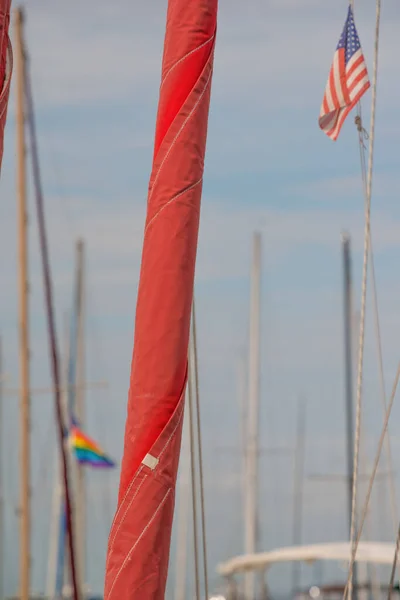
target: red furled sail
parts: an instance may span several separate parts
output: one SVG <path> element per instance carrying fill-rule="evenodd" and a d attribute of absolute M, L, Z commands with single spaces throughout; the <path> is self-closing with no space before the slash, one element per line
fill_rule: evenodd
<path fill-rule="evenodd" d="M 118 506 L 109 537 L 104 600 L 162 600 L 165 593 L 174 505 L 176 479 L 181 439 L 184 396 L 187 374 L 187 357 L 198 233 L 202 184 L 217 16 L 217 0 L 169 0 L 153 164 L 149 187 L 147 212 L 136 314 L 135 335 Z"/>
<path fill-rule="evenodd" d="M 0 0 L 0 170 L 2 161 L 4 140 L 4 132 L 6 121 L 12 69 L 12 54 L 11 43 L 8 35 L 10 20 L 10 16 L 11 0 Z"/>

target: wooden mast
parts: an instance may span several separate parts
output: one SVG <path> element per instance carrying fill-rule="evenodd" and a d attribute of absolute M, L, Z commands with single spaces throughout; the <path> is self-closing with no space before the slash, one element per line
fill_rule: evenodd
<path fill-rule="evenodd" d="M 77 269 L 77 295 L 76 316 L 77 320 L 76 355 L 76 374 L 74 400 L 74 413 L 81 427 L 84 427 L 85 417 L 85 338 L 85 297 L 84 274 L 84 244 L 83 240 L 79 239 L 76 245 Z M 83 591 L 85 585 L 86 541 L 86 491 L 85 470 L 83 466 L 78 464 L 77 469 L 75 508 L 76 512 L 77 550 L 78 570 L 78 575 L 80 582 L 80 587 Z"/>
<path fill-rule="evenodd" d="M 261 279 L 261 236 L 260 232 L 255 232 L 253 240 L 253 256 L 251 290 L 250 313 L 249 373 L 248 390 L 247 449 L 247 464 L 245 516 L 245 553 L 250 554 L 257 552 L 258 499 L 258 492 L 259 418 L 260 384 L 260 301 Z M 246 600 L 254 600 L 255 585 L 254 572 L 246 572 L 244 583 Z"/>
<path fill-rule="evenodd" d="M 24 63 L 25 59 L 22 30 L 23 24 L 23 10 L 19 8 L 15 11 L 16 59 L 16 116 L 17 138 L 17 182 L 18 204 L 18 258 L 19 274 L 18 278 L 19 296 L 19 343 L 20 351 L 19 355 L 20 405 L 20 434 L 21 438 L 20 447 L 20 511 L 20 600 L 29 600 L 30 576 L 30 535 L 31 531 L 30 514 L 30 407 L 29 338 L 28 304 L 27 223 L 26 200 L 25 131 L 25 106 Z"/>

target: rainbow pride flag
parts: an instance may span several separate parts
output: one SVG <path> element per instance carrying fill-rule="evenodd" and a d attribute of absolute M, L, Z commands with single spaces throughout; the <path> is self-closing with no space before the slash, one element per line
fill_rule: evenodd
<path fill-rule="evenodd" d="M 101 448 L 95 441 L 85 434 L 74 424 L 71 429 L 69 438 L 71 447 L 76 458 L 80 464 L 87 464 L 93 467 L 102 468 L 111 468 L 115 466 L 115 462 L 103 452 Z"/>

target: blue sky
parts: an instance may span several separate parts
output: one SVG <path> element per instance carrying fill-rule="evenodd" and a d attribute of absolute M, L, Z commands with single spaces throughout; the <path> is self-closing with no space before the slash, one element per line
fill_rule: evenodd
<path fill-rule="evenodd" d="M 332 57 L 346 17 L 347 3 L 316 0 L 221 0 L 207 151 L 196 282 L 201 394 L 203 415 L 211 575 L 217 562 L 242 550 L 239 475 L 238 361 L 247 344 L 251 235 L 256 227 L 263 233 L 263 288 L 261 433 L 263 446 L 293 446 L 298 395 L 308 398 L 307 473 L 344 471 L 342 316 L 340 232 L 347 228 L 352 236 L 356 299 L 359 303 L 363 229 L 363 205 L 356 132 L 350 116 L 336 144 L 319 132 L 317 119 Z M 147 2 L 76 0 L 55 4 L 49 0 L 27 1 L 27 40 L 31 63 L 61 345 L 63 315 L 70 309 L 75 238 L 84 236 L 88 257 L 88 380 L 108 379 L 107 391 L 88 391 L 88 428 L 118 459 L 121 455 L 147 185 L 150 171 L 167 0 Z M 398 358 L 400 284 L 397 275 L 400 246 L 398 97 L 400 93 L 397 61 L 399 18 L 395 0 L 383 2 L 373 202 L 373 229 L 387 387 L 391 386 Z M 17 353 L 14 99 L 11 95 L 0 194 L 0 331 L 4 341 L 6 366 L 12 388 L 18 383 Z M 35 589 L 43 589 L 46 574 L 48 518 L 53 471 L 54 438 L 51 397 L 34 395 L 32 404 L 33 444 L 33 500 L 36 513 L 33 526 L 33 573 Z M 262 543 L 265 548 L 291 543 L 292 458 L 261 458 Z M 346 535 L 345 495 L 341 485 L 306 482 L 303 541 L 337 540 Z M 89 539 L 93 552 L 88 559 L 88 578 L 93 589 L 101 590 L 106 541 L 118 483 L 118 474 L 90 477 L 90 498 L 96 498 L 89 521 Z M 50 381 L 33 197 L 30 193 L 30 247 L 32 386 L 43 386 Z M 365 426 L 366 454 L 371 457 L 378 436 L 381 414 L 371 308 L 368 304 L 365 385 Z M 17 446 L 6 458 L 5 478 L 7 506 L 7 589 L 11 593 L 17 584 L 17 522 L 13 514 L 17 496 Z M 356 23 L 371 72 L 375 2 L 356 3 Z M 4 410 L 8 425 L 4 442 L 10 446 L 17 433 L 17 397 L 7 395 Z M 388 523 L 383 526 L 379 516 L 372 523 L 383 539 L 390 539 Z M 274 589 L 285 590 L 280 569 L 270 573 Z M 366 127 L 369 123 L 370 93 L 362 103 Z M 313 573 L 305 567 L 304 583 Z M 393 445 L 399 447 L 394 428 Z"/>

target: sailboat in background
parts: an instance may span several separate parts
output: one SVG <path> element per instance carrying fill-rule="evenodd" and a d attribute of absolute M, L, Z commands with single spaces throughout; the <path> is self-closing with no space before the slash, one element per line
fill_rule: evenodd
<path fill-rule="evenodd" d="M 382 564 L 392 568 L 389 586 L 372 586 L 372 592 L 379 598 L 384 594 L 390 598 L 393 592 L 398 590 L 394 584 L 398 563 L 398 551 L 400 543 L 400 528 L 395 545 L 361 540 L 368 513 L 368 506 L 384 442 L 388 435 L 387 427 L 400 373 L 398 369 L 390 402 L 387 404 L 383 385 L 384 426 L 379 441 L 372 472 L 368 479 L 368 491 L 359 516 L 357 504 L 357 486 L 359 478 L 359 453 L 361 434 L 361 410 L 364 346 L 365 315 L 368 265 L 370 261 L 375 296 L 375 286 L 370 222 L 376 100 L 377 76 L 381 4 L 378 0 L 376 7 L 375 48 L 372 93 L 371 126 L 369 135 L 364 131 L 359 103 L 362 96 L 370 87 L 367 69 L 354 21 L 353 2 L 349 4 L 347 19 L 336 49 L 322 104 L 318 125 L 332 140 L 336 140 L 347 116 L 353 108 L 357 106 L 356 124 L 361 158 L 362 189 L 365 197 L 365 225 L 360 324 L 356 410 L 356 421 L 353 429 L 353 359 L 351 347 L 352 321 L 349 240 L 346 235 L 343 240 L 344 274 L 344 304 L 347 432 L 347 464 L 349 531 L 350 542 L 320 544 L 282 548 L 266 552 L 255 552 L 253 543 L 250 552 L 235 557 L 217 566 L 219 574 L 226 578 L 227 598 L 231 600 L 241 598 L 236 576 L 243 576 L 246 582 L 251 582 L 252 572 L 258 572 L 263 580 L 265 572 L 274 564 L 284 562 L 313 562 L 327 560 L 345 562 L 349 564 L 346 584 L 321 588 L 314 586 L 307 592 L 306 597 L 317 598 L 334 597 L 335 594 L 351 600 L 363 588 L 357 580 L 357 563 Z M 246 584 L 244 598 L 250 600 L 267 597 L 266 589 L 255 591 L 253 584 Z M 255 433 L 249 429 L 249 443 L 254 445 Z M 365 139 L 369 139 L 368 170 L 365 143 Z M 375 318 L 380 328 L 375 297 Z M 253 510 L 252 532 L 256 523 Z M 258 492 L 253 481 L 253 496 Z M 396 530 L 398 516 L 394 518 Z M 378 345 L 380 354 L 380 342 L 378 333 Z M 369 583 L 366 588 L 371 590 Z"/>
<path fill-rule="evenodd" d="M 292 563 L 294 587 L 288 597 L 300 600 L 322 600 L 328 598 L 332 600 L 342 598 L 345 586 L 342 582 L 325 584 L 319 581 L 305 589 L 299 587 L 301 563 L 310 564 L 327 561 L 347 563 L 352 548 L 349 542 L 324 543 L 309 545 L 300 545 L 303 516 L 302 492 L 305 448 L 304 425 L 304 406 L 300 401 L 294 475 L 294 525 L 293 546 L 264 551 L 257 547 L 259 538 L 258 479 L 259 434 L 254 425 L 249 423 L 246 415 L 245 455 L 247 499 L 251 498 L 252 504 L 245 510 L 245 543 L 252 540 L 254 550 L 227 560 L 217 566 L 217 571 L 225 580 L 221 596 L 214 596 L 212 600 L 266 600 L 272 596 L 267 585 L 266 574 L 275 565 L 282 563 Z M 346 511 L 344 506 L 343 513 L 347 514 L 349 532 L 350 528 L 353 487 L 353 386 L 352 379 L 354 370 L 352 349 L 354 332 L 353 323 L 351 255 L 350 250 L 350 236 L 346 232 L 342 236 L 344 361 L 345 371 L 346 475 L 317 476 L 318 479 L 344 480 L 348 491 Z M 373 570 L 380 565 L 392 566 L 395 553 L 395 545 L 366 539 L 359 543 L 356 560 L 360 568 L 360 574 L 353 570 L 353 588 L 354 598 L 368 594 L 379 600 L 387 595 L 390 589 L 392 594 L 399 594 L 400 590 L 398 584 L 392 587 L 377 580 L 376 575 L 368 577 L 366 568 Z M 260 276 L 261 254 L 260 236 L 256 233 L 253 239 L 253 255 L 251 285 L 249 358 L 248 413 L 257 412 L 258 398 L 254 392 L 258 390 L 259 371 L 260 299 Z M 394 474 L 390 471 L 377 473 L 376 477 L 389 477 Z M 370 479 L 366 474 L 358 475 L 362 479 Z M 365 567 L 361 577 L 361 567 Z"/>

